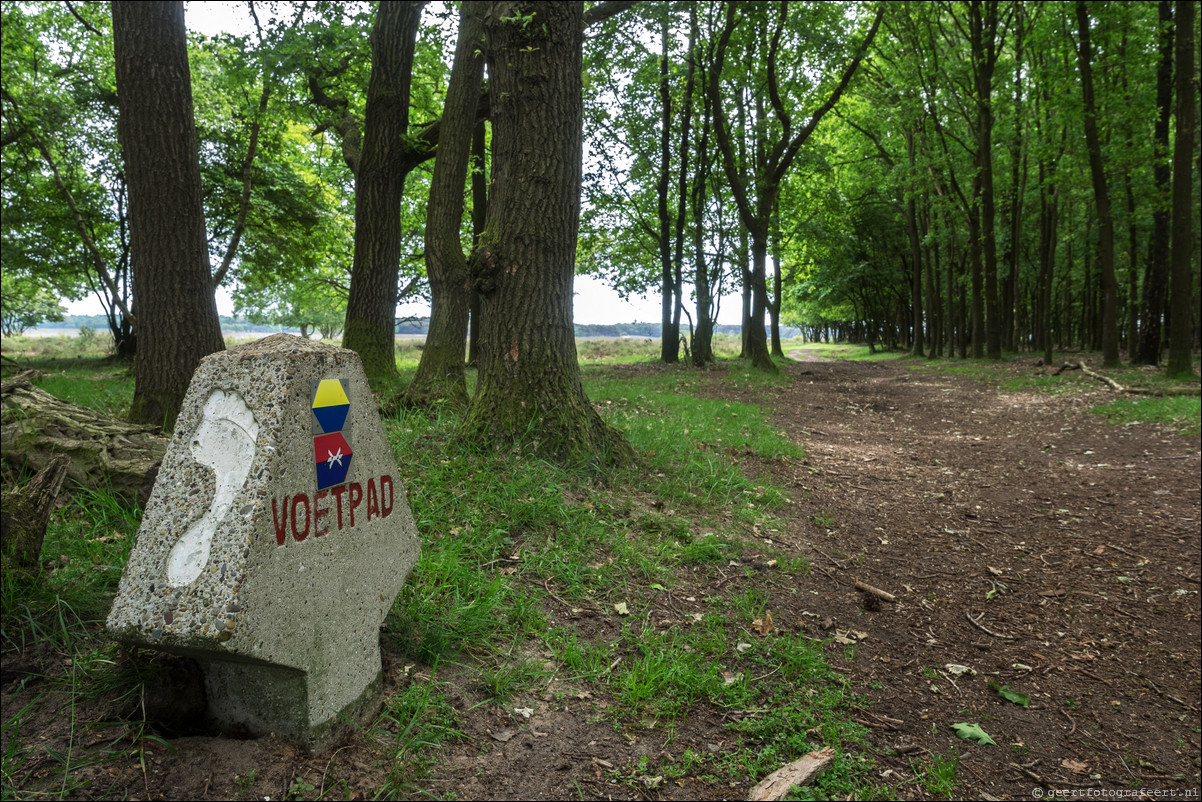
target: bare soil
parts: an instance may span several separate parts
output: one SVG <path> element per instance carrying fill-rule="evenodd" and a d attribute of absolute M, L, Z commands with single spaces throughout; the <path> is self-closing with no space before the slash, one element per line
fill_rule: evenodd
<path fill-rule="evenodd" d="M 800 578 L 774 572 L 762 555 L 745 555 L 750 571 L 722 569 L 693 588 L 684 576 L 654 620 L 656 626 L 678 626 L 704 593 L 740 594 L 756 586 L 766 593 L 779 632 L 824 640 L 831 661 L 864 700 L 851 715 L 867 728 L 879 783 L 905 799 L 927 793 L 914 776 L 935 757 L 959 755 L 958 798 L 1032 798 L 1035 788 L 1072 792 L 1132 789 L 1198 791 L 1200 766 L 1200 441 L 1155 425 L 1112 426 L 1087 408 L 1111 397 L 1104 387 L 1061 394 L 1003 392 L 994 384 L 896 362 L 806 362 L 786 368 L 795 381 L 774 390 L 737 388 L 713 373 L 708 392 L 768 406 L 774 422 L 808 450 L 805 461 L 767 461 L 735 453 L 750 474 L 775 478 L 794 494 L 781 530 L 765 534 L 766 547 L 809 559 L 814 570 Z M 403 792 L 415 797 L 470 799 L 745 799 L 753 778 L 731 783 L 705 777 L 657 782 L 658 766 L 687 749 L 718 754 L 736 742 L 722 711 L 701 705 L 676 727 L 615 729 L 597 689 L 574 687 L 556 673 L 526 704 L 529 719 L 487 701 L 458 667 L 437 669 L 464 737 L 440 748 L 428 773 Z M 167 738 L 170 748 L 89 722 L 113 721 L 124 705 L 112 694 L 68 713 L 64 688 L 35 675 L 68 672 L 57 655 L 4 654 L 3 701 L 5 721 L 32 702 L 20 734 L 45 747 L 12 778 L 17 787 L 53 791 L 63 779 L 56 753 L 107 758 L 74 772 L 75 798 L 160 799 L 371 798 L 388 780 L 389 733 L 356 735 L 322 755 L 306 755 L 275 739 L 244 740 L 230 734 Z M 544 597 L 546 616 L 559 623 L 571 617 L 582 638 L 615 638 L 620 625 L 604 615 L 580 614 L 552 595 Z M 429 678 L 430 668 L 385 651 L 386 693 Z M 984 746 L 956 737 L 952 723 L 978 724 L 997 744 Z M 855 590 L 857 580 L 897 596 L 891 603 Z M 1005 700 L 990 683 L 1031 697 L 1027 706 Z M 112 759 L 112 744 L 124 738 L 126 757 Z M 1036 368 L 1013 364 L 1002 369 L 1028 373 Z"/>

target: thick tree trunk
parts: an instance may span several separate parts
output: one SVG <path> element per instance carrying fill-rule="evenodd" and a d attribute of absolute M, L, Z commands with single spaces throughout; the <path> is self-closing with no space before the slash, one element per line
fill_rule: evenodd
<path fill-rule="evenodd" d="M 1101 277 L 1101 345 L 1104 367 L 1116 367 L 1121 365 L 1117 321 L 1117 286 L 1114 263 L 1113 222 L 1102 157 L 1093 87 L 1088 11 L 1083 0 L 1078 0 L 1076 7 L 1078 35 L 1078 55 L 1085 108 L 1084 125 L 1098 220 L 1098 240 Z"/>
<path fill-rule="evenodd" d="M 119 113 L 118 126 L 129 188 L 131 255 L 139 343 L 135 363 L 135 391 L 130 414 L 132 420 L 172 428 L 195 367 L 204 356 L 224 348 L 212 286 L 202 201 L 199 164 L 182 2 L 151 1 L 113 4 L 112 15 Z"/>
<path fill-rule="evenodd" d="M 1148 259 L 1145 266 L 1140 315 L 1139 343 L 1134 363 L 1148 365 L 1159 365 L 1162 340 L 1162 321 L 1167 293 L 1170 231 L 1170 193 L 1171 169 L 1168 158 L 1173 85 L 1173 55 L 1172 0 L 1159 0 L 1160 33 L 1158 38 L 1160 58 L 1157 71 L 1157 115 L 1153 137 L 1153 178 L 1157 200 L 1153 210 L 1153 226 L 1148 249 Z"/>
<path fill-rule="evenodd" d="M 483 340 L 480 346 L 479 383 L 462 430 L 464 436 L 500 446 L 515 443 L 566 461 L 621 462 L 634 456 L 624 438 L 601 420 L 583 392 L 573 330 L 573 283 L 579 218 L 582 146 L 582 5 L 578 2 L 491 2 L 485 16 L 486 53 L 493 104 L 493 187 L 485 229 L 471 267 L 482 298 Z"/>
<path fill-rule="evenodd" d="M 401 235 L 400 206 L 405 180 L 411 166 L 406 163 L 405 137 L 409 127 L 409 99 L 415 41 L 423 2 L 381 1 L 371 35 L 372 61 L 365 112 L 363 145 L 356 174 L 354 252 L 343 342 L 343 346 L 358 353 L 369 379 L 384 379 L 395 376 L 395 332 Z"/>
<path fill-rule="evenodd" d="M 1166 368 L 1167 375 L 1177 378 L 1194 376 L 1191 351 L 1193 326 L 1191 265 L 1194 216 L 1192 189 L 1193 138 L 1197 120 L 1196 102 L 1198 94 L 1194 69 L 1194 50 L 1197 44 L 1194 32 L 1195 2 L 1179 0 L 1176 8 L 1175 41 L 1176 59 L 1176 129 L 1174 146 L 1172 202 L 1171 323 L 1169 333 L 1169 352 Z"/>
<path fill-rule="evenodd" d="M 3 382 L 0 392 L 0 443 L 5 461 L 16 469 L 43 470 L 58 456 L 68 458 L 67 478 L 86 487 L 107 487 L 130 501 L 142 503 L 148 498 L 168 441 L 154 433 L 158 428 L 152 425 L 127 423 L 100 412 L 61 401 L 32 384 L 26 377 Z"/>
<path fill-rule="evenodd" d="M 483 58 L 479 55 L 483 26 L 482 21 L 483 3 L 473 0 L 461 3 L 459 38 L 447 93 L 440 139 L 434 167 L 427 211 L 425 253 L 432 300 L 430 326 L 420 361 L 413 380 L 400 397 L 408 405 L 427 406 L 443 400 L 465 408 L 468 402 L 464 364 L 464 352 L 469 318 L 470 296 L 468 267 L 460 242 L 463 213 L 463 200 L 479 93 L 483 77 Z"/>

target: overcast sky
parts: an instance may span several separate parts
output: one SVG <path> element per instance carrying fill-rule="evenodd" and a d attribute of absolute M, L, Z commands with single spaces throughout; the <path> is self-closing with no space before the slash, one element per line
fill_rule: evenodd
<path fill-rule="evenodd" d="M 658 322 L 661 318 L 661 301 L 658 295 L 624 301 L 604 283 L 593 277 L 577 275 L 575 279 L 574 321 L 578 323 L 591 324 L 605 324 L 639 322 Z M 238 34 L 249 34 L 253 29 L 244 2 L 220 2 L 216 0 L 197 2 L 186 2 L 185 15 L 188 29 L 211 36 L 226 31 Z M 66 303 L 69 314 L 88 315 L 103 314 L 103 308 L 93 295 L 82 301 Z M 728 297 L 723 299 L 718 322 L 736 324 L 740 323 L 740 305 L 737 297 Z M 229 290 L 223 287 L 218 289 L 216 296 L 219 315 L 233 315 L 233 304 Z M 429 316 L 429 304 L 402 304 L 398 309 L 398 317 Z M 686 300 L 686 305 L 692 307 L 692 303 Z"/>

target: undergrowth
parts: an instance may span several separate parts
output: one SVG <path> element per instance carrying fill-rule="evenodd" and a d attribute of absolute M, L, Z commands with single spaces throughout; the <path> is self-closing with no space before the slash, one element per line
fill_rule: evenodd
<path fill-rule="evenodd" d="M 555 678 L 588 692 L 596 716 L 620 730 L 650 728 L 671 735 L 701 710 L 718 711 L 730 732 L 728 746 L 718 753 L 670 750 L 652 766 L 621 767 L 625 779 L 653 770 L 665 777 L 707 777 L 719 783 L 757 781 L 780 765 L 822 745 L 835 745 L 839 757 L 809 793 L 832 796 L 886 797 L 890 791 L 875 784 L 863 728 L 849 721 L 853 691 L 825 662 L 820 642 L 789 634 L 756 635 L 752 624 L 770 605 L 766 590 L 738 594 L 711 586 L 749 551 L 766 552 L 761 534 L 789 512 L 790 494 L 770 478 L 751 477 L 744 464 L 801 460 L 805 452 L 770 424 L 760 406 L 715 398 L 707 383 L 767 393 L 788 378 L 760 376 L 724 360 L 712 371 L 647 366 L 637 369 L 584 366 L 587 393 L 608 422 L 624 432 L 639 456 L 637 465 L 605 475 L 473 446 L 456 438 L 461 416 L 454 410 L 404 411 L 384 421 L 422 541 L 422 553 L 385 622 L 386 647 L 404 664 L 397 688 L 364 735 L 384 752 L 389 770 L 380 797 L 422 795 L 422 780 L 437 767 L 444 745 L 464 740 L 464 719 L 478 706 L 513 710 Z M 141 513 L 109 494 L 77 491 L 53 519 L 46 541 L 44 571 L 38 579 L 4 576 L 3 650 L 52 656 L 43 665 L 69 699 L 64 715 L 83 715 L 90 700 L 133 694 L 138 680 L 104 635 L 103 624 Z M 65 750 L 40 744 L 27 725 L 46 699 L 32 696 L 26 705 L 4 711 L 3 798 L 78 796 L 77 771 L 86 761 L 129 759 L 160 735 L 149 721 L 125 723 L 132 735 L 109 749 L 81 749 L 75 735 Z M 669 596 L 698 598 L 704 612 L 664 625 L 661 601 Z M 34 781 L 28 768 L 50 750 L 55 749 L 53 776 Z M 807 574 L 808 563 L 775 553 L 782 578 Z M 470 709 L 452 703 L 451 675 L 479 702 Z M 600 618 L 614 622 L 612 638 L 582 624 Z M 413 349 L 398 364 L 406 373 L 416 365 Z M 307 795 L 310 781 L 298 776 L 294 791 Z M 80 382 L 67 378 L 65 396 Z"/>

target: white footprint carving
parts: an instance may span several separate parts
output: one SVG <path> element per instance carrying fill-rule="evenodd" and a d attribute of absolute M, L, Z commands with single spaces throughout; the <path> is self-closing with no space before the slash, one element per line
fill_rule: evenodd
<path fill-rule="evenodd" d="M 169 585 L 177 587 L 191 583 L 198 577 L 209 560 L 212 541 L 218 525 L 232 507 L 236 494 L 245 481 L 255 455 L 258 426 L 251 411 L 238 394 L 217 389 L 210 394 L 205 404 L 201 421 L 192 440 L 191 451 L 195 460 L 213 469 L 216 477 L 216 493 L 209 510 L 185 532 L 172 548 L 167 565 L 167 577 Z"/>

